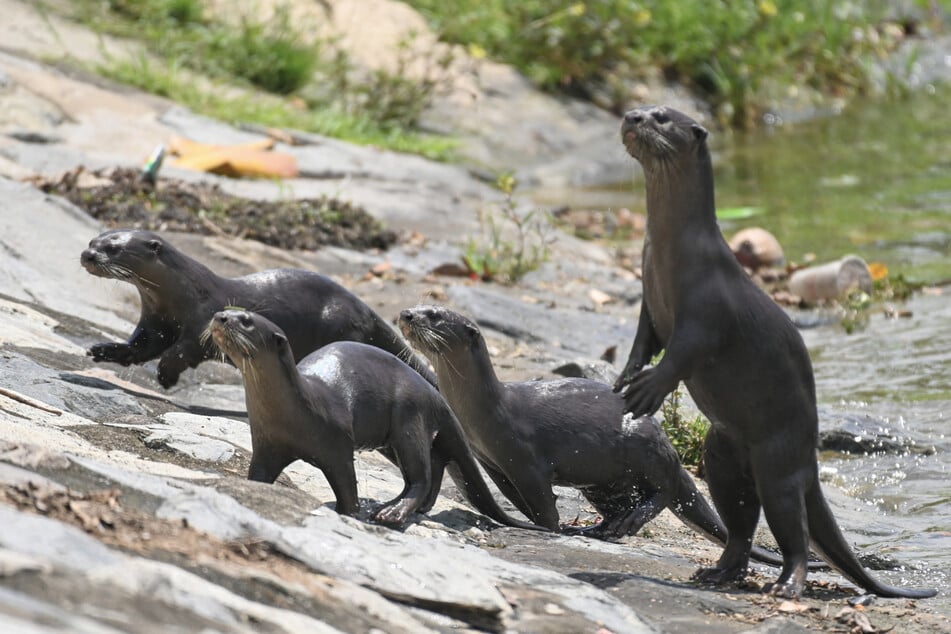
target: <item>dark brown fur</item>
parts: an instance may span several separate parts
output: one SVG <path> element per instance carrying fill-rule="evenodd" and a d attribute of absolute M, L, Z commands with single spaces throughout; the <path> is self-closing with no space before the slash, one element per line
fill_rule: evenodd
<path fill-rule="evenodd" d="M 138 324 L 126 343 L 101 343 L 93 345 L 88 352 L 94 361 L 108 361 L 127 366 L 159 358 L 157 379 L 165 389 L 175 385 L 183 371 L 213 357 L 215 350 L 208 342 L 202 342 L 199 337 L 214 314 L 230 305 L 260 312 L 285 332 L 296 360 L 328 343 L 344 340 L 359 341 L 376 346 L 400 357 L 434 385 L 435 378 L 424 362 L 415 357 L 393 328 L 356 296 L 328 278 L 313 272 L 296 269 L 274 269 L 236 278 L 223 278 L 183 253 L 157 234 L 136 230 L 116 230 L 105 232 L 92 240 L 81 256 L 81 263 L 91 274 L 132 283 L 138 290 L 141 298 L 141 314 Z"/>
<path fill-rule="evenodd" d="M 414 512 L 424 513 L 431 509 L 438 494 L 445 468 L 476 508 L 501 524 L 533 529 L 537 527 L 508 517 L 498 506 L 482 478 L 457 421 L 440 394 L 417 373 L 388 352 L 357 342 L 335 342 L 309 355 L 296 365 L 288 342 L 280 328 L 262 316 L 245 311 L 229 310 L 216 313 L 208 326 L 209 337 L 243 374 L 252 440 L 252 456 L 248 478 L 253 480 L 272 483 L 289 463 L 301 459 L 322 470 L 336 496 L 336 511 L 350 516 L 358 510 L 357 482 L 353 464 L 355 451 L 377 449 L 401 469 L 406 485 L 400 495 L 377 510 L 373 519 L 390 526 L 403 526 Z"/>
<path fill-rule="evenodd" d="M 624 402 L 607 384 L 592 380 L 573 378 L 550 381 L 500 382 L 495 375 L 482 333 L 472 321 L 444 307 L 420 306 L 400 312 L 399 326 L 412 345 L 432 361 L 445 398 L 457 416 L 479 462 L 503 492 L 531 521 L 555 531 L 560 527 L 552 484 L 577 487 L 604 519 L 599 525 L 579 531 L 596 538 L 617 538 L 633 534 L 667 507 L 700 534 L 722 545 L 726 539 L 726 529 L 680 463 L 677 453 L 655 419 L 624 417 Z M 754 557 L 767 563 L 781 565 L 779 557 L 754 545 Z"/>
<path fill-rule="evenodd" d="M 836 569 L 864 589 L 884 597 L 930 597 L 936 591 L 897 588 L 880 583 L 861 566 L 842 535 L 823 496 L 819 481 L 816 451 L 818 428 L 813 370 L 804 342 L 787 315 L 747 277 L 721 236 L 715 217 L 713 176 L 705 129 L 682 113 L 666 107 L 642 107 L 626 113 L 621 129 L 624 146 L 643 166 L 646 179 L 648 221 L 643 256 L 644 299 L 631 355 L 615 386 L 624 395 L 629 413 L 636 416 L 653 413 L 681 380 L 712 425 L 705 442 L 704 460 L 711 496 L 729 532 L 726 548 L 715 567 L 698 571 L 698 580 L 721 583 L 744 577 L 761 508 L 783 555 L 784 565 L 778 580 L 767 588 L 772 594 L 793 598 L 800 596 L 806 579 L 810 541 L 817 552 Z M 644 368 L 661 349 L 665 355 L 655 367 Z"/>

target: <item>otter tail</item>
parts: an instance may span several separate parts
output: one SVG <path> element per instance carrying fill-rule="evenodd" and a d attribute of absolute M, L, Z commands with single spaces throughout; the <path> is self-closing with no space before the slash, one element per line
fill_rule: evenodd
<path fill-rule="evenodd" d="M 443 426 L 436 438 L 437 448 L 443 448 L 450 462 L 446 467 L 449 475 L 468 500 L 478 511 L 503 525 L 531 530 L 548 531 L 545 527 L 512 518 L 502 510 L 491 493 L 483 477 L 455 416 L 450 414 L 451 422 Z"/>
<path fill-rule="evenodd" d="M 720 545 L 725 546 L 728 532 L 721 519 L 696 487 L 695 483 L 685 469 L 681 468 L 678 481 L 676 485 L 670 508 L 679 519 L 703 536 Z M 762 563 L 782 568 L 783 558 L 778 554 L 753 544 L 750 553 L 751 558 Z M 809 562 L 809 570 L 828 569 L 827 565 L 822 562 Z"/>
<path fill-rule="evenodd" d="M 848 545 L 832 514 L 817 482 L 809 490 L 806 495 L 809 534 L 813 548 L 835 569 L 854 583 L 869 592 L 885 598 L 927 598 L 937 595 L 936 589 L 910 589 L 891 586 L 878 581 L 866 571 Z"/>

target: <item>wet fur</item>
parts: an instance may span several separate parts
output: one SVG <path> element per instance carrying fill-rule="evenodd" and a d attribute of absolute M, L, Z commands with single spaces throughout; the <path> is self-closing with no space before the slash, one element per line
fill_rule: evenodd
<path fill-rule="evenodd" d="M 665 107 L 642 107 L 626 113 L 621 130 L 623 144 L 645 170 L 648 220 L 643 255 L 644 296 L 636 336 L 626 365 L 614 387 L 622 391 L 628 412 L 636 416 L 653 413 L 681 380 L 712 425 L 705 441 L 704 460 L 711 496 L 730 534 L 725 549 L 715 568 L 699 570 L 697 579 L 718 584 L 742 578 L 746 573 L 751 541 L 761 509 L 784 557 L 783 571 L 767 591 L 782 597 L 800 597 L 805 582 L 810 543 L 825 560 L 860 587 L 884 597 L 930 597 L 936 591 L 896 588 L 877 581 L 860 565 L 837 526 L 820 488 L 816 452 L 818 429 L 813 371 L 803 340 L 789 318 L 742 270 L 720 233 L 715 217 L 713 176 L 705 129 L 684 114 Z M 645 368 L 662 349 L 665 355 L 655 367 Z"/>
<path fill-rule="evenodd" d="M 461 423 L 478 460 L 507 497 L 534 523 L 559 531 L 559 519 L 552 484 L 578 488 L 603 518 L 599 525 L 579 532 L 597 538 L 617 538 L 634 533 L 666 508 L 709 539 L 723 545 L 727 537 L 724 526 L 681 465 L 678 456 L 656 420 L 650 417 L 624 419 L 624 402 L 607 384 L 585 379 L 501 383 L 495 376 L 484 339 L 475 323 L 445 307 L 419 306 L 401 312 L 399 323 L 405 337 L 433 363 L 444 396 Z M 756 546 L 755 555 L 766 563 L 781 564 L 778 557 Z"/>
<path fill-rule="evenodd" d="M 434 384 L 435 378 L 424 362 L 416 357 L 394 329 L 357 297 L 325 276 L 298 269 L 275 269 L 236 278 L 221 278 L 199 262 L 187 256 L 157 234 L 135 230 L 107 231 L 93 239 L 81 256 L 81 263 L 91 274 L 132 283 L 140 291 L 141 316 L 135 329 L 126 343 L 101 343 L 93 345 L 88 352 L 94 361 L 109 361 L 128 366 L 159 358 L 157 379 L 165 389 L 174 386 L 183 371 L 215 356 L 217 350 L 201 335 L 212 315 L 229 306 L 237 306 L 266 315 L 286 333 L 296 360 L 333 341 L 350 340 L 371 344 L 398 356 Z"/>
<path fill-rule="evenodd" d="M 435 503 L 446 468 L 460 489 L 480 512 L 505 525 L 536 529 L 533 525 L 510 518 L 498 507 L 480 473 L 455 417 L 436 389 L 396 357 L 376 347 L 351 341 L 331 343 L 307 356 L 296 366 L 284 333 L 265 317 L 245 311 L 228 310 L 215 313 L 207 329 L 208 337 L 243 373 L 253 449 L 248 479 L 272 483 L 289 463 L 301 459 L 322 470 L 336 496 L 336 512 L 351 515 L 358 511 L 357 482 L 353 463 L 355 451 L 377 449 L 400 469 L 406 485 L 401 494 L 374 512 L 374 520 L 395 527 L 403 526 L 415 512 L 427 513 Z"/>

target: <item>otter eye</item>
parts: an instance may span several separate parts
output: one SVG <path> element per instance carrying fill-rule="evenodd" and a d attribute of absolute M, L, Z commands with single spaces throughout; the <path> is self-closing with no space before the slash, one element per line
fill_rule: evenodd
<path fill-rule="evenodd" d="M 653 119 L 659 124 L 664 124 L 670 121 L 670 119 L 666 112 L 660 111 L 653 111 L 652 114 Z"/>
<path fill-rule="evenodd" d="M 116 254 L 121 250 L 116 244 L 112 243 L 108 243 L 101 249 L 104 253 L 111 256 Z"/>
<path fill-rule="evenodd" d="M 433 310 L 426 310 L 425 315 L 430 321 L 435 322 L 439 321 L 441 318 L 437 312 Z"/>
<path fill-rule="evenodd" d="M 252 323 L 250 316 L 246 314 L 242 314 L 239 318 L 239 322 L 243 327 L 247 328 L 251 327 Z"/>

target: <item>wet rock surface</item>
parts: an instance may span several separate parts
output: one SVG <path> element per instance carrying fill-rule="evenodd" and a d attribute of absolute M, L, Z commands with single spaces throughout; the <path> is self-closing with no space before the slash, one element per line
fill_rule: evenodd
<path fill-rule="evenodd" d="M 4 87 L 18 86 L 41 101 L 50 116 L 3 121 L 18 133 L 0 141 L 0 448 L 0 631 L 442 632 L 453 631 L 588 632 L 781 632 L 857 627 L 863 617 L 881 631 L 925 632 L 948 631 L 947 615 L 930 611 L 927 602 L 879 601 L 860 610 L 846 604 L 855 592 L 836 575 L 815 574 L 801 602 L 780 602 L 758 593 L 777 571 L 759 566 L 741 588 L 709 589 L 690 583 L 692 571 L 718 557 L 719 550 L 666 512 L 637 535 L 615 544 L 500 527 L 473 511 L 448 481 L 434 509 L 400 532 L 366 523 L 373 509 L 400 492 L 404 483 L 393 465 L 375 453 L 357 456 L 360 516 L 345 518 L 333 512 L 333 494 L 319 470 L 297 462 L 272 486 L 245 480 L 251 451 L 240 378 L 232 367 L 210 362 L 186 372 L 174 390 L 164 392 L 155 381 L 155 364 L 128 368 L 91 362 L 84 352 L 94 342 L 128 337 L 138 316 L 138 298 L 128 285 L 89 276 L 79 267 L 78 254 L 102 226 L 66 201 L 16 179 L 33 176 L 54 177 L 74 168 L 136 168 L 152 148 L 174 133 L 213 143 L 243 142 L 256 134 L 203 119 L 152 98 L 111 91 L 25 58 L 1 54 Z M 633 336 L 641 285 L 598 247 L 561 236 L 549 261 L 513 288 L 430 273 L 437 265 L 460 257 L 465 237 L 477 226 L 474 211 L 499 195 L 463 169 L 315 138 L 313 145 L 293 149 L 305 175 L 282 185 L 265 181 L 236 181 L 172 170 L 169 174 L 253 200 L 334 195 L 361 206 L 388 227 L 420 232 L 425 238 L 381 252 L 326 248 L 315 251 L 286 251 L 230 236 L 168 233 L 177 246 L 226 276 L 279 266 L 299 266 L 334 276 L 389 320 L 416 302 L 446 303 L 480 321 L 502 379 L 549 377 L 561 366 L 610 378 L 612 363 L 601 359 L 614 347 L 623 358 Z M 589 523 L 596 516 L 576 490 L 557 489 L 562 522 Z M 897 582 L 900 572 L 881 574 Z"/>

